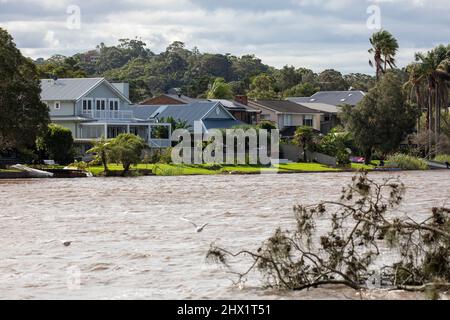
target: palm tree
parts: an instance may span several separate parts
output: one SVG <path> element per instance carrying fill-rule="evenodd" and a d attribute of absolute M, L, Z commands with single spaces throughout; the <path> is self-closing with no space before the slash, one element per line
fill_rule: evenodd
<path fill-rule="evenodd" d="M 430 144 L 432 139 L 431 134 L 433 132 L 435 136 L 435 141 L 439 141 L 441 130 L 441 113 L 443 107 L 448 113 L 448 86 L 447 82 L 450 81 L 450 46 L 446 47 L 441 45 L 426 53 L 416 53 L 415 59 L 416 61 L 414 69 L 410 73 L 410 81 L 412 77 L 418 79 L 425 88 L 427 103 L 427 129 L 430 133 L 430 135 L 428 139 Z M 431 152 L 431 145 L 429 146 L 429 152 Z M 439 149 L 434 151 L 438 153 Z"/>
<path fill-rule="evenodd" d="M 110 142 L 102 136 L 100 140 L 96 141 L 93 148 L 92 148 L 86 152 L 90 154 L 95 153 L 98 160 L 99 159 L 103 165 L 104 169 L 105 174 L 109 171 L 107 164 L 108 164 L 108 153 L 110 150 Z"/>
<path fill-rule="evenodd" d="M 376 68 L 376 72 L 377 80 L 379 80 L 383 74 L 387 71 L 387 67 L 394 68 L 396 67 L 395 56 L 398 50 L 399 46 L 397 41 L 392 34 L 385 30 L 381 30 L 381 31 L 374 33 L 370 39 L 372 47 L 369 51 L 369 53 L 374 55 L 374 61 L 370 60 L 369 63 L 371 66 Z"/>

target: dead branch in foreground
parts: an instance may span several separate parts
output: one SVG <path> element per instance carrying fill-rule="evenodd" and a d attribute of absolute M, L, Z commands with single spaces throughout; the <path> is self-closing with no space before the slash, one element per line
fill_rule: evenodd
<path fill-rule="evenodd" d="M 225 265 L 231 270 L 229 258 L 249 257 L 254 260 L 250 267 L 244 272 L 233 271 L 241 282 L 251 271 L 259 271 L 267 287 L 292 290 L 304 290 L 326 285 L 343 285 L 357 290 L 368 288 L 370 282 L 375 283 L 374 277 L 378 277 L 378 286 L 413 291 L 422 291 L 432 288 L 439 290 L 448 290 L 450 286 L 450 221 L 449 217 L 450 209 L 444 208 L 434 208 L 428 218 L 421 222 L 408 218 L 393 214 L 403 200 L 405 186 L 397 179 L 390 178 L 378 183 L 370 179 L 366 172 L 352 178 L 352 183 L 343 189 L 339 201 L 326 201 L 314 206 L 294 206 L 296 228 L 292 231 L 283 231 L 279 229 L 254 252 L 249 250 L 233 253 L 222 248 L 212 245 L 207 255 L 207 260 Z M 377 267 L 376 259 L 395 252 L 395 257 L 392 264 Z M 323 224 L 328 220 L 329 228 L 318 230 L 317 225 L 319 219 Z"/>

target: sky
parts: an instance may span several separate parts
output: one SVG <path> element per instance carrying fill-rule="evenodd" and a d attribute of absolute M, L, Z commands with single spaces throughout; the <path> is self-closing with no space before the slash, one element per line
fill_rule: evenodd
<path fill-rule="evenodd" d="M 279 68 L 285 65 L 310 68 L 317 72 L 331 67 L 345 73 L 359 72 L 373 74 L 374 70 L 368 64 L 370 56 L 367 51 L 370 47 L 368 40 L 372 33 L 382 28 L 392 32 L 399 42 L 398 65 L 403 66 L 413 61 L 415 52 L 428 50 L 440 43 L 450 44 L 450 9 L 449 0 L 149 0 L 125 0 L 119 1 L 101 0 L 0 0 L 0 27 L 7 29 L 24 55 L 34 58 L 42 57 L 47 58 L 54 54 L 71 55 L 91 49 L 102 42 L 108 45 L 115 45 L 118 39 L 140 37 L 155 54 L 163 51 L 172 41 L 183 41 L 187 48 L 197 47 L 201 52 L 230 53 L 234 55 L 255 54 L 265 63 Z"/>

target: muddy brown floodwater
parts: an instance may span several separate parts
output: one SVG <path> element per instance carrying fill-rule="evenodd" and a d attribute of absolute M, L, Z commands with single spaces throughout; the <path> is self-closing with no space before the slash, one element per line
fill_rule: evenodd
<path fill-rule="evenodd" d="M 349 289 L 323 288 L 305 292 L 292 293 L 261 289 L 256 274 L 241 288 L 232 285 L 233 277 L 223 270 L 205 263 L 205 255 L 212 241 L 234 251 L 243 248 L 254 249 L 278 227 L 290 228 L 293 221 L 292 206 L 299 203 L 313 204 L 319 201 L 338 198 L 341 188 L 350 181 L 352 174 L 346 173 L 236 176 L 150 177 L 124 179 L 118 178 L 105 179 L 97 178 L 84 179 L 0 180 L 0 299 L 267 299 L 359 299 L 360 295 Z M 392 175 L 400 176 L 408 189 L 401 211 L 419 219 L 434 206 L 450 205 L 450 171 L 430 171 L 430 172 L 374 173 L 370 175 L 378 179 Z M 400 292 L 377 291 L 365 294 L 362 298 L 421 299 L 423 295 Z M 181 220 L 183 216 L 199 223 L 210 223 L 201 234 L 188 223 Z M 62 241 L 72 241 L 70 246 L 64 246 Z"/>

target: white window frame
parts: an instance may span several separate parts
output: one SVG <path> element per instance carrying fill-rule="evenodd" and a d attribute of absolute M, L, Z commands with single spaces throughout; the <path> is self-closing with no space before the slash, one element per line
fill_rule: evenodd
<path fill-rule="evenodd" d="M 61 108 L 61 102 L 59 101 L 54 101 L 54 110 L 60 110 Z"/>
<path fill-rule="evenodd" d="M 84 98 L 82 101 L 82 109 L 84 113 L 92 112 L 94 109 L 94 102 L 92 98 Z M 89 101 L 91 103 L 91 107 L 89 110 L 89 104 L 88 106 Z M 86 109 L 84 104 L 86 101 Z"/>
<path fill-rule="evenodd" d="M 96 98 L 95 101 L 95 110 L 98 111 L 106 111 L 107 109 L 107 99 L 105 98 Z M 100 109 L 97 107 L 97 103 L 100 102 Z M 102 109 L 102 104 L 101 102 L 104 102 L 104 109 Z"/>
<path fill-rule="evenodd" d="M 110 98 L 108 102 L 108 111 L 119 111 L 120 107 L 120 99 L 114 98 Z M 113 107 L 111 110 L 111 103 L 113 103 Z"/>
<path fill-rule="evenodd" d="M 305 126 L 314 127 L 314 116 L 310 115 L 305 115 L 303 119 L 303 125 Z M 311 121 L 311 125 L 307 124 L 307 121 Z"/>

